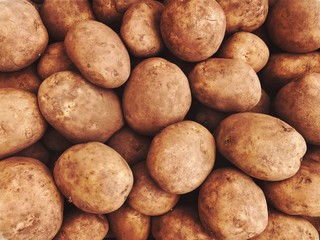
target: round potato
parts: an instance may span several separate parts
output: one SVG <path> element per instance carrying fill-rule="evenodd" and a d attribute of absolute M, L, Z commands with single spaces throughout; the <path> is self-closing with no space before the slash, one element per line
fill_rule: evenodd
<path fill-rule="evenodd" d="M 35 62 L 44 51 L 48 43 L 48 34 L 46 29 L 43 24 L 38 12 L 32 4 L 25 0 L 1 0 L 0 3 L 0 57 L 0 72 L 8 72 L 20 70 Z"/>
<path fill-rule="evenodd" d="M 130 74 L 130 60 L 128 52 L 119 36 L 110 28 L 106 25 L 97 21 L 87 20 L 74 25 L 68 32 L 64 41 L 67 54 L 85 78 L 94 84 L 106 88 L 117 88 L 126 82 Z"/>
<path fill-rule="evenodd" d="M 212 232 L 218 239 L 248 239 L 258 235 L 267 227 L 268 219 L 267 203 L 264 195 L 262 191 L 249 176 L 237 170 L 229 168 L 220 168 L 212 172 L 200 188 L 198 203 L 198 208 L 200 219 L 205 228 Z"/>
<path fill-rule="evenodd" d="M 198 63 L 189 74 L 190 86 L 195 98 L 196 98 L 203 104 L 218 111 L 227 112 L 242 112 L 250 109 L 257 105 L 261 97 L 261 87 L 259 79 L 253 68 L 241 60 L 235 59 L 213 58 L 208 59 L 208 60 Z"/>
<path fill-rule="evenodd" d="M 62 223 L 63 213 L 63 199 L 54 182 L 49 171 L 45 165 L 36 159 L 21 157 L 12 157 L 0 161 L 0 207 L 1 211 L 0 222 L 0 239 L 32 239 L 36 240 L 51 239 L 56 235 Z"/>
<path fill-rule="evenodd" d="M 95 141 L 104 142 L 109 139 L 112 135 L 122 127 L 124 123 L 120 101 L 116 94 L 111 90 L 100 88 L 88 82 L 79 73 L 68 71 L 62 71 L 52 75 L 43 81 L 39 89 L 38 96 L 39 106 L 43 115 L 50 124 L 67 139 L 72 142 L 78 143 L 82 142 Z"/>
<path fill-rule="evenodd" d="M 78 208 L 86 212 L 100 214 L 108 213 L 120 208 L 125 201 L 133 185 L 133 175 L 127 163 L 116 151 L 102 143 L 96 142 L 89 142 L 87 143 L 74 145 L 66 150 L 59 158 L 55 165 L 53 173 L 55 181 L 63 195 Z"/>
<path fill-rule="evenodd" d="M 223 120 L 215 132 L 216 141 L 219 152 L 235 165 L 252 177 L 259 179 L 271 181 L 279 181 L 294 176 L 299 169 L 301 161 L 307 149 L 306 143 L 304 139 L 293 127 L 281 120 L 272 116 L 258 113 L 247 112 L 243 113 L 234 114 Z"/>
<path fill-rule="evenodd" d="M 154 181 L 164 190 L 171 193 L 180 194 L 184 194 L 192 191 L 199 187 L 212 170 L 215 160 L 215 142 L 211 133 L 204 126 L 192 121 L 183 121 L 171 125 L 162 130 L 159 134 L 154 137 L 151 143 L 146 162 L 149 172 Z"/>
<path fill-rule="evenodd" d="M 125 118 L 129 126 L 135 131 L 143 135 L 154 135 L 162 129 L 171 124 L 177 122 L 182 121 L 186 115 L 191 105 L 191 93 L 188 79 L 178 66 L 162 58 L 149 58 L 144 60 L 135 67 L 125 87 L 123 95 L 123 109 Z"/>
<path fill-rule="evenodd" d="M 168 49 L 178 57 L 185 61 L 194 62 L 202 61 L 212 56 L 218 49 L 224 37 L 226 26 L 226 22 L 225 13 L 217 2 L 213 0 L 190 0 L 188 1 L 172 1 L 170 4 L 166 5 L 161 17 L 160 26 L 161 34 L 164 42 Z"/>
<path fill-rule="evenodd" d="M 92 8 L 95 15 L 99 21 L 113 27 L 119 27 L 123 16 L 123 13 L 118 10 L 116 6 L 116 0 L 93 0 L 92 3 Z"/>

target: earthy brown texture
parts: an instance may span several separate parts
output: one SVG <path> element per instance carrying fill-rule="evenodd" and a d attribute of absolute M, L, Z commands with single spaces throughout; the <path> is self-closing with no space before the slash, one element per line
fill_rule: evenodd
<path fill-rule="evenodd" d="M 271 100 L 268 94 L 262 89 L 261 96 L 260 100 L 257 105 L 247 111 L 252 112 L 267 114 L 269 115 L 270 114 L 271 106 Z"/>
<path fill-rule="evenodd" d="M 44 145 L 49 149 L 53 151 L 59 152 L 63 151 L 72 146 L 72 143 L 69 141 L 62 135 L 56 130 L 53 128 L 48 128 L 45 133 L 41 140 Z"/>
<path fill-rule="evenodd" d="M 49 165 L 48 164 L 50 160 L 50 154 L 49 152 L 40 141 L 38 141 L 26 148 L 15 154 L 14 155 L 14 156 L 18 156 L 31 158 L 36 159 L 47 165 Z"/>

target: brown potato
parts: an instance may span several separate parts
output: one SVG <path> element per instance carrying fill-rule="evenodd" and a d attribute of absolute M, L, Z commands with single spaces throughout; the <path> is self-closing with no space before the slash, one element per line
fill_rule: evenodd
<path fill-rule="evenodd" d="M 116 6 L 116 0 L 92 0 L 92 8 L 95 15 L 99 21 L 104 23 L 108 25 L 108 26 L 115 27 L 113 26 L 119 27 L 123 16 L 123 12 L 119 12 L 119 11 Z"/>
<path fill-rule="evenodd" d="M 100 214 L 108 213 L 120 208 L 125 201 L 133 185 L 133 176 L 129 167 L 125 161 L 116 151 L 102 143 L 96 142 L 89 142 L 87 143 L 74 145 L 66 150 L 59 158 L 55 165 L 53 173 L 55 181 L 63 195 L 78 208 L 86 212 Z"/>
<path fill-rule="evenodd" d="M 257 105 L 247 111 L 252 112 L 267 114 L 269 115 L 271 107 L 271 101 L 269 96 L 262 88 L 261 96 L 260 100 Z"/>
<path fill-rule="evenodd" d="M 154 135 L 162 129 L 171 124 L 183 120 L 187 113 L 191 105 L 191 93 L 188 80 L 187 78 L 178 66 L 162 58 L 148 58 L 139 63 L 133 70 L 124 90 L 123 97 L 123 109 L 125 118 L 129 126 L 138 133 L 145 135 Z"/>
<path fill-rule="evenodd" d="M 22 157 L 12 157 L 0 161 L 0 207 L 1 211 L 0 224 L 0 239 L 32 239 L 37 240 L 48 239 L 52 239 L 58 231 L 61 225 L 63 216 L 63 199 L 54 182 L 49 171 L 45 165 L 39 161 L 34 159 Z"/>
<path fill-rule="evenodd" d="M 196 65 L 189 75 L 190 86 L 195 98 L 196 98 L 203 104 L 216 110 L 224 112 L 239 112 L 246 111 L 257 105 L 261 97 L 261 87 L 259 79 L 253 68 L 241 60 L 235 59 L 213 58 L 208 59 L 208 60 L 201 62 Z"/>
<path fill-rule="evenodd" d="M 259 179 L 271 181 L 279 181 L 293 176 L 299 169 L 301 160 L 305 153 L 307 148 L 304 138 L 291 126 L 278 118 L 264 114 L 248 112 L 242 113 L 234 114 L 223 120 L 215 132 L 216 141 L 219 152 L 235 165 L 252 177 Z"/>
<path fill-rule="evenodd" d="M 220 168 L 212 172 L 200 188 L 198 203 L 198 208 L 200 219 L 205 228 L 212 232 L 218 239 L 248 239 L 258 235 L 266 228 L 268 221 L 267 203 L 264 195 L 262 191 L 249 176 L 237 170 L 229 168 Z"/>
<path fill-rule="evenodd" d="M 72 146 L 72 143 L 69 141 L 62 135 L 56 130 L 53 128 L 48 128 L 41 140 L 44 145 L 49 149 L 56 152 L 61 152 Z"/>
<path fill-rule="evenodd" d="M 0 117 L 0 159 L 18 152 L 38 141 L 44 134 L 47 125 L 39 110 L 36 96 L 29 92 L 23 90 L 11 88 L 0 88 L 0 104 L 1 108 Z"/>
<path fill-rule="evenodd" d="M 151 222 L 150 220 L 150 216 L 145 215 L 139 212 L 124 204 L 120 208 L 115 211 L 108 214 L 109 223 L 112 231 L 117 240 L 147 240 L 149 235 Z"/>
<path fill-rule="evenodd" d="M 320 145 L 320 104 L 319 106 L 320 98 L 320 73 L 311 73 L 306 75 L 296 80 L 290 82 L 281 89 L 278 93 L 274 101 L 274 108 L 278 116 L 282 119 L 287 122 L 291 125 L 298 131 L 299 131 L 308 143 L 316 145 Z"/>
<path fill-rule="evenodd" d="M 320 217 L 316 217 L 302 216 L 302 217 L 308 221 L 317 229 L 318 233 L 320 233 Z"/>
<path fill-rule="evenodd" d="M 149 173 L 145 161 L 135 164 L 132 168 L 134 179 L 134 184 L 128 197 L 127 203 L 134 209 L 143 214 L 150 216 L 155 216 L 163 214 L 171 210 L 175 206 L 179 199 L 179 195 L 166 192 L 159 187 L 152 179 Z"/>
<path fill-rule="evenodd" d="M 38 141 L 26 148 L 19 152 L 13 155 L 16 156 L 27 157 L 31 158 L 36 159 L 47 165 L 49 165 L 50 158 L 50 154 L 49 152 L 43 145 L 40 141 Z"/>
<path fill-rule="evenodd" d="M 192 191 L 199 187 L 212 170 L 215 160 L 215 142 L 213 136 L 204 126 L 192 121 L 183 121 L 171 125 L 162 130 L 159 134 L 154 137 L 151 144 L 146 161 L 149 172 L 154 181 L 164 190 L 171 193 L 180 194 L 184 194 Z"/>
<path fill-rule="evenodd" d="M 187 1 L 172 1 L 170 4 L 166 5 L 161 17 L 160 28 L 163 40 L 165 44 L 169 49 L 172 52 L 178 57 L 185 61 L 194 62 L 202 61 L 213 55 L 218 49 L 224 37 L 226 26 L 226 20 L 224 11 L 216 1 L 200 0 L 191 0 Z"/>
<path fill-rule="evenodd" d="M 25 0 L 17 0 L 13 1 L 9 0 L 2 0 L 0 3 L 0 57 L 0 72 L 7 72 L 16 71 L 24 68 L 36 61 L 44 51 L 48 42 L 48 34 L 36 9 L 32 4 Z"/>
<path fill-rule="evenodd" d="M 121 128 L 124 123 L 120 101 L 115 93 L 111 90 L 100 88 L 86 81 L 80 74 L 69 71 L 64 71 L 53 74 L 43 81 L 39 89 L 38 96 L 39 106 L 43 115 L 50 124 L 61 134 L 70 141 L 77 143 L 83 142 L 94 141 L 104 142 L 110 138 L 112 134 Z"/>

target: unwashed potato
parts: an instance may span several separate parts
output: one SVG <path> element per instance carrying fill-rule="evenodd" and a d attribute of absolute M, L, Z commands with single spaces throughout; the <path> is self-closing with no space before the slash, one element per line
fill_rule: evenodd
<path fill-rule="evenodd" d="M 303 137 L 295 129 L 285 122 L 278 118 L 264 114 L 248 112 L 231 115 L 223 120 L 215 131 L 216 143 L 220 153 L 226 157 L 230 161 L 246 173 L 254 178 L 271 181 L 278 181 L 289 178 L 296 174 L 299 169 L 301 161 L 307 149 L 306 143 Z"/>
<path fill-rule="evenodd" d="M 122 206 L 126 199 L 133 185 L 133 176 L 131 170 L 126 162 L 116 151 L 102 143 L 96 142 L 89 142 L 87 143 L 74 145 L 63 152 L 56 163 L 53 171 L 55 182 L 64 196 L 78 208 L 86 212 L 100 214 L 108 213 L 116 210 Z"/>
<path fill-rule="evenodd" d="M 262 88 L 261 96 L 260 100 L 257 105 L 247 111 L 251 112 L 255 112 L 258 113 L 269 114 L 271 109 L 271 101 L 269 96 Z"/>
<path fill-rule="evenodd" d="M 0 104 L 1 108 L 0 115 L 0 159 L 18 152 L 38 141 L 44 134 L 46 129 L 47 124 L 40 112 L 36 96 L 29 92 L 20 89 L 10 88 L 0 88 Z"/>
<path fill-rule="evenodd" d="M 104 142 L 109 139 L 112 135 L 122 127 L 124 123 L 120 101 L 115 93 L 111 90 L 100 88 L 87 81 L 78 73 L 69 71 L 62 71 L 52 75 L 43 81 L 39 88 L 38 95 L 39 106 L 43 115 L 50 124 L 61 134 L 70 141 L 77 143 L 82 142 L 95 141 Z"/>
<path fill-rule="evenodd" d="M 48 128 L 45 133 L 43 137 L 41 139 L 42 143 L 50 150 L 57 152 L 59 152 L 63 151 L 72 146 L 72 143 L 69 141 L 62 135 L 56 130 L 53 128 Z"/>
<path fill-rule="evenodd" d="M 162 58 L 156 57 L 146 59 L 141 62 L 134 68 L 128 81 L 125 87 L 122 100 L 123 104 L 123 109 L 125 118 L 129 126 L 138 133 L 145 135 L 154 135 L 162 129 L 171 124 L 183 120 L 187 113 L 191 105 L 191 93 L 188 79 L 178 66 Z"/>
<path fill-rule="evenodd" d="M 47 165 L 49 164 L 50 158 L 50 154 L 49 152 L 43 145 L 40 141 L 38 141 L 26 148 L 19 152 L 13 155 L 16 156 L 27 157 L 39 160 L 43 163 Z"/>
<path fill-rule="evenodd" d="M 267 203 L 264 195 L 262 191 L 249 176 L 237 170 L 229 168 L 221 168 L 213 171 L 208 177 L 205 182 L 201 185 L 198 200 L 198 208 L 200 219 L 205 228 L 211 232 L 219 239 L 231 239 L 235 240 L 239 239 L 248 239 L 258 235 L 267 227 L 268 217 Z"/>
<path fill-rule="evenodd" d="M 123 13 L 118 10 L 116 6 L 116 0 L 92 0 L 92 8 L 95 15 L 99 21 L 104 23 L 112 27 L 119 27 L 123 16 Z"/>
<path fill-rule="evenodd" d="M 207 60 L 199 63 L 197 63 L 189 75 L 189 79 L 192 92 L 197 99 L 203 104 L 216 110 L 224 112 L 239 112 L 246 111 L 257 105 L 261 97 L 261 87 L 259 79 L 253 68 L 241 60 L 237 59 L 211 58 Z"/>
<path fill-rule="evenodd" d="M 171 193 L 180 194 L 184 194 L 192 191 L 200 186 L 211 171 L 214 165 L 216 149 L 215 148 L 215 141 L 211 133 L 204 126 L 192 121 L 181 121 L 167 127 L 154 137 L 151 143 L 146 162 L 150 175 L 159 186 L 164 190 Z"/>
<path fill-rule="evenodd" d="M 187 1 L 173 1 L 169 4 L 166 5 L 161 17 L 160 28 L 163 40 L 168 49 L 178 57 L 185 61 L 194 62 L 202 61 L 212 56 L 218 49 L 224 37 L 226 26 L 226 20 L 224 11 L 216 1 L 212 0 L 191 0 Z"/>
<path fill-rule="evenodd" d="M 0 72 L 7 72 L 16 71 L 24 68 L 36 61 L 44 51 L 48 42 L 48 34 L 46 29 L 43 24 L 38 12 L 32 4 L 25 0 L 1 0 L 0 3 L 0 57 Z"/>
<path fill-rule="evenodd" d="M 54 182 L 49 171 L 45 165 L 36 159 L 21 157 L 12 157 L 0 161 L 0 213 L 0 239 L 31 239 L 35 240 L 52 239 L 58 231 L 62 223 L 63 213 L 63 199 Z"/>
<path fill-rule="evenodd" d="M 120 208 L 115 211 L 110 213 L 107 215 L 109 220 L 110 226 L 113 233 L 117 240 L 147 240 L 149 236 L 150 230 L 151 220 L 150 216 L 145 215 L 124 204 Z"/>

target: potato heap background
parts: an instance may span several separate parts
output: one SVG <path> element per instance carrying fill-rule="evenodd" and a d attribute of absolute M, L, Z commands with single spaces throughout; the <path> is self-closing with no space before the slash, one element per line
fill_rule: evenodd
<path fill-rule="evenodd" d="M 114 238 L 122 240 L 219 239 L 319 239 L 320 217 L 320 2 L 315 0 L 166 0 L 162 1 L 148 0 L 56 0 L 0 0 L 0 239 L 57 239 L 95 239 Z"/>

